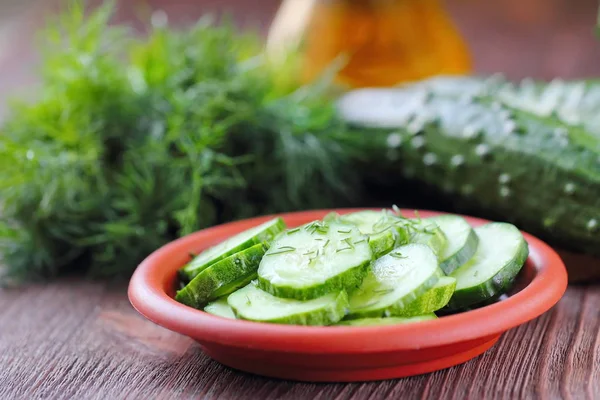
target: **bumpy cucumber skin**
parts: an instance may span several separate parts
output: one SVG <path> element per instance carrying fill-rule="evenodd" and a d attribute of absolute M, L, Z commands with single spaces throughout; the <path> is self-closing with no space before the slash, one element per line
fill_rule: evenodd
<path fill-rule="evenodd" d="M 411 303 L 415 301 L 429 290 L 435 285 L 439 278 L 437 274 L 435 274 L 422 285 L 393 304 L 385 307 L 374 309 L 363 309 L 365 310 L 358 309 L 350 310 L 346 318 L 347 320 L 366 318 L 381 318 L 393 316 L 402 316 L 404 311 Z"/>
<path fill-rule="evenodd" d="M 198 274 L 211 265 L 232 255 L 255 245 L 271 240 L 277 235 L 285 230 L 286 228 L 285 222 L 280 218 L 276 218 L 272 226 L 254 237 L 222 254 L 218 257 L 214 258 L 209 261 L 202 264 L 194 264 L 194 261 L 197 257 L 179 270 L 178 275 L 181 280 L 185 282 L 189 282 Z"/>
<path fill-rule="evenodd" d="M 347 270 L 339 275 L 335 276 L 320 284 L 312 286 L 309 288 L 300 288 L 292 286 L 280 285 L 274 285 L 269 281 L 259 276 L 258 279 L 258 287 L 266 292 L 278 297 L 301 300 L 308 300 L 317 298 L 327 294 L 341 290 L 351 290 L 359 286 L 362 282 L 372 261 L 367 261 L 358 266 Z"/>
<path fill-rule="evenodd" d="M 406 94 L 402 107 L 410 107 L 408 120 L 413 122 L 383 129 L 362 125 L 363 132 L 356 135 L 370 161 L 379 168 L 397 172 L 397 178 L 393 178 L 393 172 L 385 174 L 395 180 L 387 185 L 397 185 L 400 175 L 409 180 L 417 177 L 451 202 L 454 210 L 477 214 L 490 219 L 509 221 L 556 246 L 600 256 L 600 152 L 595 144 L 584 145 L 579 127 L 568 124 L 553 116 L 541 117 L 495 95 L 493 89 L 491 93 L 466 93 L 459 84 L 447 91 L 441 84 L 434 82 L 429 87 L 398 89 Z M 348 115 L 355 125 L 361 125 L 359 119 Z M 410 102 L 418 96 L 423 97 L 423 102 Z"/>
<path fill-rule="evenodd" d="M 455 290 L 456 284 L 456 279 L 449 277 L 443 277 L 439 279 L 448 282 L 446 285 L 439 285 L 440 281 L 422 295 L 398 311 L 397 314 L 392 314 L 393 316 L 412 317 L 432 313 L 446 306 L 449 302 Z"/>
<path fill-rule="evenodd" d="M 231 293 L 237 289 L 246 285 L 252 280 L 256 278 L 259 264 L 268 247 L 265 243 L 260 243 L 234 254 L 213 264 L 206 268 L 192 279 L 185 287 L 177 292 L 175 299 L 180 302 L 191 307 L 197 308 L 201 308 L 209 301 Z"/>
<path fill-rule="evenodd" d="M 454 310 L 464 309 L 475 304 L 483 304 L 486 299 L 491 299 L 509 290 L 513 284 L 517 275 L 527 260 L 529 253 L 527 242 L 523 239 L 514 258 L 501 269 L 496 275 L 479 285 L 461 289 L 457 289 L 448 303 L 447 310 Z"/>
<path fill-rule="evenodd" d="M 440 260 L 440 267 L 446 275 L 450 274 L 455 270 L 468 261 L 476 252 L 479 240 L 477 235 L 473 229 L 471 229 L 467 238 L 465 246 L 451 256 L 444 260 Z M 447 216 L 443 216 L 439 217 L 434 217 L 429 220 L 436 221 L 437 218 L 444 218 Z"/>
<path fill-rule="evenodd" d="M 431 313 L 427 314 L 409 317 L 404 318 L 404 317 L 375 318 L 367 318 L 351 320 L 344 320 L 334 325 L 338 326 L 378 326 L 389 325 L 404 324 L 424 321 L 433 320 L 438 318 L 435 314 Z"/>
<path fill-rule="evenodd" d="M 335 300 L 336 301 L 329 306 L 316 312 L 301 313 L 280 318 L 275 318 L 267 320 L 259 320 L 246 318 L 236 307 L 231 306 L 236 318 L 258 322 L 295 325 L 316 326 L 331 325 L 341 320 L 346 314 L 348 307 L 348 297 L 346 291 L 340 291 Z"/>

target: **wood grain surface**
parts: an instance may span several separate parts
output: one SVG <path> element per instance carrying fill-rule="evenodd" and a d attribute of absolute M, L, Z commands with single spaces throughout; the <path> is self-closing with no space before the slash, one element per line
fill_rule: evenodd
<path fill-rule="evenodd" d="M 0 399 L 152 399 L 156 398 L 283 399 L 360 399 L 367 398 L 420 399 L 600 399 L 600 286 L 572 286 L 558 305 L 540 318 L 509 332 L 487 353 L 467 363 L 447 370 L 412 378 L 360 384 L 306 384 L 263 378 L 235 371 L 209 360 L 192 340 L 158 327 L 139 316 L 127 301 L 125 284 L 96 283 L 70 277 L 51 283 L 15 290 L 0 290 Z M 600 76 L 600 43 L 592 35 L 597 0 L 500 0 L 495 2 L 463 0 L 447 2 L 457 24 L 469 41 L 479 73 L 503 72 L 512 78 L 530 76 L 538 78 Z M 32 49 L 33 34 L 58 0 L 39 0 L 34 8 L 26 12 L 8 35 L 6 51 L 0 52 L 0 111 L 6 97 L 34 80 L 37 57 Z M 276 9 L 278 0 L 245 1 L 241 0 L 147 0 L 152 7 L 165 9 L 173 20 L 193 19 L 203 12 L 215 9 L 231 9 L 238 19 L 265 27 Z M 139 2 L 123 0 L 118 18 L 128 20 Z"/>
<path fill-rule="evenodd" d="M 166 330 L 144 319 L 128 303 L 125 284 L 101 284 L 73 278 L 17 290 L 0 291 L 0 399 L 90 399 L 163 399 L 184 398 L 225 399 L 421 399 L 596 399 L 600 398 L 600 286 L 571 287 L 558 305 L 540 318 L 506 333 L 490 351 L 467 363 L 442 371 L 412 378 L 357 384 L 307 384 L 263 378 L 229 369 L 209 359 L 192 340 Z"/>

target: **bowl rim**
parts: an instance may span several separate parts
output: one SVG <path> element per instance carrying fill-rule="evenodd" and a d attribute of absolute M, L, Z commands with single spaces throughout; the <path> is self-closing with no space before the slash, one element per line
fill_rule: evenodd
<path fill-rule="evenodd" d="M 321 218 L 329 212 L 347 213 L 375 208 L 343 208 L 304 211 L 263 216 L 222 224 L 193 233 L 166 244 L 149 255 L 137 268 L 130 281 L 128 292 L 130 302 L 137 311 L 150 320 L 168 329 L 193 338 L 201 342 L 236 347 L 262 349 L 271 351 L 313 353 L 354 353 L 416 350 L 472 340 L 499 334 L 535 318 L 552 308 L 562 297 L 567 287 L 567 274 L 564 264 L 558 254 L 541 240 L 523 231 L 530 250 L 527 263 L 533 263 L 536 273 L 532 281 L 520 291 L 504 300 L 481 308 L 414 324 L 358 327 L 331 326 L 323 327 L 283 325 L 223 318 L 180 304 L 167 294 L 166 286 L 174 278 L 164 271 L 163 265 L 177 258 L 176 254 L 188 254 L 189 247 L 215 236 L 221 236 L 220 240 L 277 216 L 289 221 L 309 221 Z M 474 227 L 491 221 L 459 214 L 454 214 L 464 216 Z M 417 210 L 424 218 L 448 213 L 425 210 Z M 414 209 L 402 209 L 403 214 L 411 213 Z"/>

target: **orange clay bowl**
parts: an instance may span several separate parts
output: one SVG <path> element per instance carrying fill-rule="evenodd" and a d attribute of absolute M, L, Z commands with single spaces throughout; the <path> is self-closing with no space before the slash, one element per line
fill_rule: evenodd
<path fill-rule="evenodd" d="M 190 337 L 198 341 L 206 354 L 222 364 L 240 370 L 271 377 L 304 381 L 366 381 L 404 377 L 431 372 L 463 363 L 483 353 L 495 344 L 504 332 L 539 316 L 556 304 L 566 290 L 567 276 L 563 261 L 546 243 L 524 232 L 530 251 L 530 255 L 513 288 L 502 301 L 477 309 L 428 321 L 392 326 L 340 327 L 310 327 L 261 323 L 221 318 L 181 304 L 174 300 L 177 270 L 189 260 L 189 253 L 197 253 L 234 235 L 272 218 L 266 216 L 220 225 L 194 233 L 161 247 L 141 263 L 132 277 L 128 292 L 131 303 L 145 317 L 168 329 Z M 280 215 L 291 228 L 323 217 L 332 210 L 341 214 L 360 210 L 343 209 L 299 212 Z M 489 222 L 471 217 L 465 217 L 474 227 Z M 437 212 L 420 211 L 422 217 L 438 216 Z M 412 210 L 405 210 L 407 216 Z"/>

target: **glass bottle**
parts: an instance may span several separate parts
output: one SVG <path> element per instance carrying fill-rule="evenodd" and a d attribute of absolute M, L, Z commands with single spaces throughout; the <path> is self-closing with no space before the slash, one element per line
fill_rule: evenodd
<path fill-rule="evenodd" d="M 463 74 L 471 72 L 471 59 L 466 45 L 439 0 L 284 0 L 271 26 L 266 49 L 272 54 L 280 54 L 293 48 L 300 51 L 302 63 L 302 77 L 304 81 L 313 81 L 337 60 L 343 61 L 336 77 L 337 82 L 349 87 L 388 86 L 441 74 Z"/>

